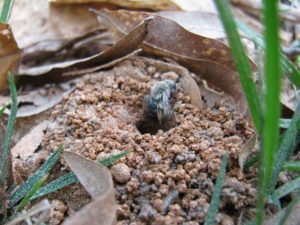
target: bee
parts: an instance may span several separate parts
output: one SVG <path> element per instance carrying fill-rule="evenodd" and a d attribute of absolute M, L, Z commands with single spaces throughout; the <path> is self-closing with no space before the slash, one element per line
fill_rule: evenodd
<path fill-rule="evenodd" d="M 156 124 L 161 128 L 165 130 L 169 129 L 175 126 L 176 123 L 175 114 L 172 108 L 172 94 L 176 92 L 176 83 L 169 79 L 165 79 L 154 84 L 151 89 L 149 94 L 144 97 L 143 107 L 144 109 L 144 113 L 149 120 Z"/>

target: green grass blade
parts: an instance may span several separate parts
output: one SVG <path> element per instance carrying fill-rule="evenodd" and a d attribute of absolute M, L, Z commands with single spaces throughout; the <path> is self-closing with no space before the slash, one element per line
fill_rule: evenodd
<path fill-rule="evenodd" d="M 30 201 L 44 196 L 48 194 L 52 193 L 65 187 L 77 181 L 77 178 L 73 172 L 70 172 L 56 179 L 38 190 L 30 199 Z"/>
<path fill-rule="evenodd" d="M 109 166 L 113 163 L 126 155 L 132 151 L 126 151 L 124 152 L 123 152 L 119 154 L 103 159 L 98 160 L 98 162 L 105 166 Z"/>
<path fill-rule="evenodd" d="M 248 169 L 256 163 L 257 163 L 258 159 L 258 155 L 257 155 L 253 157 L 246 162 L 244 168 L 245 170 Z"/>
<path fill-rule="evenodd" d="M 291 122 L 289 127 L 285 132 L 282 139 L 280 144 L 279 149 L 276 155 L 276 159 L 277 159 L 273 168 L 272 174 L 268 190 L 268 194 L 271 194 L 274 190 L 280 172 L 284 163 L 293 153 L 300 140 L 299 139 L 300 133 L 298 128 L 300 125 L 300 105 L 298 105 L 294 114 Z"/>
<path fill-rule="evenodd" d="M 30 199 L 37 191 L 46 180 L 48 176 L 48 173 L 47 175 L 43 177 L 39 180 L 38 181 L 31 189 L 22 200 L 18 206 L 17 205 L 16 211 L 18 211 L 24 207 L 30 200 Z"/>
<path fill-rule="evenodd" d="M 280 60 L 279 25 L 278 5 L 278 1 L 264 1 L 264 16 L 265 38 L 266 47 L 265 50 L 265 78 L 266 90 L 264 94 L 264 115 L 262 147 L 259 169 L 258 195 L 257 202 L 256 224 L 259 225 L 263 223 L 264 217 L 264 205 L 265 199 L 271 178 L 273 166 L 274 166 L 276 153 L 279 140 L 279 122 L 281 106 L 280 103 L 280 85 L 281 87 Z"/>
<path fill-rule="evenodd" d="M 282 119 L 284 118 L 280 119 L 279 124 L 280 128 L 282 128 L 286 129 L 290 126 L 291 122 L 291 119 Z"/>
<path fill-rule="evenodd" d="M 2 152 L 0 164 L 1 164 L 0 169 L 0 185 L 4 184 L 6 176 L 8 164 L 9 149 L 14 126 L 16 120 L 17 108 L 17 92 L 15 84 L 13 75 L 9 72 L 9 82 L 11 95 L 12 103 L 11 112 L 9 116 L 7 128 L 3 146 L 3 152 Z"/>
<path fill-rule="evenodd" d="M 60 146 L 55 152 L 51 154 L 51 155 L 41 167 L 30 177 L 22 184 L 10 198 L 9 207 L 12 207 L 25 196 L 34 185 L 52 169 L 56 162 L 59 158 L 60 153 L 62 149 L 62 146 Z"/>
<path fill-rule="evenodd" d="M 300 177 L 297 178 L 283 185 L 282 186 L 275 190 L 275 197 L 276 195 L 277 199 L 279 199 L 283 197 L 296 190 L 299 190 L 300 188 Z"/>
<path fill-rule="evenodd" d="M 219 174 L 218 174 L 212 197 L 209 208 L 205 223 L 204 225 L 214 225 L 215 223 L 216 216 L 218 211 L 218 207 L 220 199 L 222 185 L 224 178 L 226 170 L 228 155 L 226 154 L 223 159 Z"/>
<path fill-rule="evenodd" d="M 281 106 L 280 103 L 280 88 L 281 84 L 280 65 L 280 57 L 279 28 L 279 22 L 278 5 L 278 1 L 265 1 L 264 19 L 265 29 L 265 39 L 266 43 L 265 58 L 265 74 L 266 80 L 265 103 L 264 122 L 263 143 L 263 147 L 265 163 L 265 182 L 267 186 L 270 180 L 277 150 L 279 137 L 279 122 Z"/>
<path fill-rule="evenodd" d="M 282 170 L 292 172 L 300 172 L 300 161 L 291 161 L 287 162 L 284 162 L 283 167 L 282 165 Z"/>
<path fill-rule="evenodd" d="M 3 106 L 0 110 L 0 115 L 1 117 L 4 111 L 8 106 L 9 105 L 7 105 Z"/>
<path fill-rule="evenodd" d="M 291 82 L 298 87 L 300 87 L 300 73 L 292 62 L 289 61 L 285 55 L 281 54 L 280 57 L 280 62 L 282 69 L 283 73 L 287 75 Z M 238 20 L 236 22 L 239 29 L 255 42 L 258 45 L 262 48 L 265 49 L 265 43 L 263 39 L 258 33 L 253 30 L 248 26 L 242 22 Z"/>
<path fill-rule="evenodd" d="M 4 0 L 2 7 L 2 9 L 0 17 L 0 22 L 2 22 L 7 23 L 9 19 L 10 15 L 13 5 L 13 0 Z"/>
<path fill-rule="evenodd" d="M 224 26 L 230 46 L 233 58 L 235 62 L 236 68 L 240 76 L 241 83 L 243 87 L 249 107 L 251 112 L 252 118 L 258 133 L 261 134 L 261 107 L 258 93 L 254 82 L 252 78 L 252 73 L 250 63 L 243 46 L 239 35 L 237 31 L 235 22 L 232 15 L 229 4 L 227 0 L 214 0 L 218 10 Z"/>
<path fill-rule="evenodd" d="M 48 194 L 52 193 L 65 187 L 77 181 L 77 178 L 73 172 L 70 172 L 56 179 L 38 190 L 30 199 L 31 200 L 33 200 L 44 196 Z M 132 151 L 126 151 L 119 154 L 103 159 L 98 160 L 98 162 L 105 166 L 109 166 L 113 163 L 126 155 Z"/>

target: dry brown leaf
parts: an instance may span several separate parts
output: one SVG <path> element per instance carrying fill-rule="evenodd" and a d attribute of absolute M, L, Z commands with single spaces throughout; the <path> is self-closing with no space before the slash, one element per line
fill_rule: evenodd
<path fill-rule="evenodd" d="M 19 49 L 9 25 L 4 23 L 0 23 L 0 66 L 1 64 L 0 71 L 0 91 L 3 91 L 7 84 L 7 72 L 10 72 L 9 71 L 13 73 L 15 72 L 18 66 L 21 59 L 20 49 Z"/>
<path fill-rule="evenodd" d="M 85 158 L 75 153 L 71 152 L 63 152 L 62 154 L 67 163 L 75 174 L 80 182 L 92 197 L 94 201 L 90 203 L 79 211 L 75 215 L 68 219 L 63 223 L 64 225 L 83 224 L 89 224 L 110 225 L 115 223 L 116 217 L 116 204 L 114 195 L 114 191 L 112 178 L 109 170 L 104 166 L 91 160 Z"/>
<path fill-rule="evenodd" d="M 44 136 L 44 132 L 47 127 L 48 123 L 48 121 L 43 121 L 43 122 L 34 127 L 31 131 L 27 134 L 11 149 L 12 157 L 15 158 L 19 157 L 19 158 L 23 160 L 27 160 L 35 151 L 38 147 L 42 141 Z"/>
<path fill-rule="evenodd" d="M 50 5 L 47 0 L 31 0 L 30 4 L 21 0 L 15 0 L 10 19 L 10 24 L 14 33 L 14 35 L 20 47 L 23 48 L 34 43 L 39 42 L 42 40 L 57 39 L 71 39 L 100 28 L 93 13 L 88 11 L 89 7 L 97 7 L 94 5 L 77 5 L 55 6 Z"/>
<path fill-rule="evenodd" d="M 169 0 L 133 0 L 135 1 L 129 0 L 50 0 L 51 3 L 64 3 L 62 4 L 69 3 L 77 3 L 75 4 L 82 3 L 107 3 L 122 7 L 124 7 L 134 9 L 142 9 L 161 10 L 165 10 L 170 8 L 172 4 L 173 3 Z"/>

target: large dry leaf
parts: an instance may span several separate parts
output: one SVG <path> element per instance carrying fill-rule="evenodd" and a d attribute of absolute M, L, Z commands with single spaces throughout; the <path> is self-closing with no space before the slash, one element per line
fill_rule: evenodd
<path fill-rule="evenodd" d="M 63 224 L 66 225 L 81 224 L 110 225 L 115 223 L 116 217 L 116 204 L 114 195 L 114 191 L 112 178 L 110 173 L 108 169 L 104 166 L 91 160 L 85 158 L 79 155 L 72 152 L 63 152 L 62 154 L 67 163 L 71 169 L 75 174 L 80 182 L 92 197 L 94 200 L 70 218 L 66 220 Z"/>
<path fill-rule="evenodd" d="M 12 14 L 9 21 L 17 41 L 20 47 L 23 48 L 34 43 L 44 40 L 55 39 L 69 39 L 77 37 L 94 30 L 99 29 L 99 25 L 93 13 L 88 11 L 89 7 L 97 7 L 94 5 L 72 5 L 60 6 L 50 5 L 47 0 L 31 0 L 30 4 L 22 0 L 15 0 L 13 9 L 12 10 Z"/>
<path fill-rule="evenodd" d="M 13 74 L 14 73 L 18 66 L 21 58 L 20 49 L 19 49 L 9 25 L 4 23 L 0 23 L 0 66 L 1 64 L 0 71 L 0 91 L 3 91 L 7 84 L 7 74 L 10 70 Z"/>

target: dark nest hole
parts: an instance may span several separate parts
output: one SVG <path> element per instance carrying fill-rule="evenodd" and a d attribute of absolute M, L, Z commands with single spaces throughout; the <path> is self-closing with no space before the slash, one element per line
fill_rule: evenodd
<path fill-rule="evenodd" d="M 175 125 L 171 126 L 165 126 L 164 124 L 160 124 L 158 121 L 154 121 L 147 118 L 143 118 L 137 122 L 136 126 L 140 133 L 143 134 L 150 133 L 148 134 L 155 135 L 161 128 L 161 130 L 166 131 L 172 128 L 173 127 L 175 127 Z"/>

